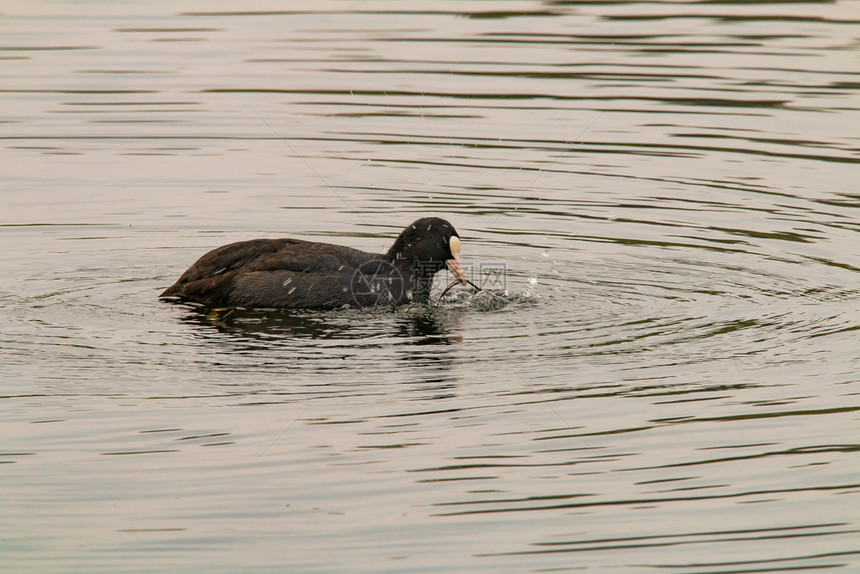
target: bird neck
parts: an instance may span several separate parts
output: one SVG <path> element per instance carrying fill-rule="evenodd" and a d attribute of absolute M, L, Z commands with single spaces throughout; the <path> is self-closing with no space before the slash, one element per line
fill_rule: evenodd
<path fill-rule="evenodd" d="M 413 258 L 400 257 L 393 260 L 393 265 L 403 279 L 405 287 L 413 291 L 413 300 L 417 300 L 422 301 L 427 299 L 429 295 L 435 273 L 441 269 L 443 264 L 435 262 L 423 262 Z"/>

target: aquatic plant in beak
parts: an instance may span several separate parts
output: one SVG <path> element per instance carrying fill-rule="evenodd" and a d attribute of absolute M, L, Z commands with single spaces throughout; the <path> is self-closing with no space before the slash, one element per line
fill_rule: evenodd
<path fill-rule="evenodd" d="M 458 283 L 465 285 L 469 285 L 476 289 L 476 293 L 483 290 L 465 277 L 465 273 L 459 259 L 459 255 L 461 248 L 460 238 L 455 235 L 450 238 L 449 243 L 449 247 L 453 258 L 445 261 L 448 268 L 456 278 L 443 291 L 437 300 L 436 304 L 439 305 L 443 297 L 452 287 Z"/>

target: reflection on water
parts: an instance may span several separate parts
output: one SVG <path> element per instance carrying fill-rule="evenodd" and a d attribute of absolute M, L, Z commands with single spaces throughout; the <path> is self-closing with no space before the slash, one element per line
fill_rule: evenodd
<path fill-rule="evenodd" d="M 4 570 L 15 571 L 229 571 L 366 572 L 650 570 L 685 573 L 857 569 L 857 419 L 860 195 L 857 191 L 857 12 L 852 2 L 459 2 L 421 8 L 409 3 L 216 6 L 193 1 L 178 8 L 166 3 L 24 3 L 4 9 L 0 216 L 0 353 L 4 367 L 0 423 Z M 437 306 L 331 312 L 209 309 L 161 303 L 156 295 L 201 254 L 219 245 L 255 237 L 294 236 L 382 252 L 417 214 L 450 218 L 462 235 L 464 264 L 504 270 L 485 293 L 455 287 Z"/>
<path fill-rule="evenodd" d="M 397 344 L 425 345 L 430 344 L 450 345 L 455 342 L 441 322 L 442 317 L 432 307 L 416 306 L 405 306 L 398 309 L 371 310 L 357 309 L 344 309 L 331 312 L 320 312 L 312 310 L 296 310 L 221 308 L 195 307 L 182 319 L 192 325 L 217 328 L 220 333 L 230 335 L 237 339 L 264 342 L 268 350 L 282 345 L 292 347 L 298 340 L 307 339 L 313 346 L 324 340 L 364 341 L 389 338 Z M 204 336 L 206 329 L 195 329 L 193 333 Z"/>

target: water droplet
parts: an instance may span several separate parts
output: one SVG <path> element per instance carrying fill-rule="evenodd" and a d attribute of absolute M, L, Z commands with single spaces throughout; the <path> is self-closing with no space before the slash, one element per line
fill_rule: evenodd
<path fill-rule="evenodd" d="M 296 289 L 296 287 L 292 287 L 288 290 L 288 294 L 292 294 Z"/>
<path fill-rule="evenodd" d="M 291 283 L 292 282 L 292 278 L 287 278 L 287 279 L 283 281 L 282 286 L 285 287 Z"/>

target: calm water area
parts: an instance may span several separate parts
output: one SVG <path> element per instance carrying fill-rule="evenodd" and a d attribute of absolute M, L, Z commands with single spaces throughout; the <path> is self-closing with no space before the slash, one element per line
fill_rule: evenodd
<path fill-rule="evenodd" d="M 279 2 L 56 1 L 0 2 L 0 568 L 4 573 L 285 572 L 315 573 L 574 572 L 682 574 L 860 570 L 860 1 L 719 1 Z M 226 243 L 261 237 L 298 237 L 383 253 L 406 224 L 428 215 L 447 218 L 460 232 L 465 269 L 488 293 L 457 287 L 439 304 L 374 310 L 300 311 L 209 309 L 161 301 L 157 296 L 203 253 Z M 451 277 L 443 271 L 433 290 L 437 298 Z"/>

